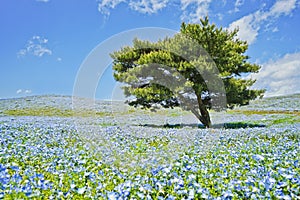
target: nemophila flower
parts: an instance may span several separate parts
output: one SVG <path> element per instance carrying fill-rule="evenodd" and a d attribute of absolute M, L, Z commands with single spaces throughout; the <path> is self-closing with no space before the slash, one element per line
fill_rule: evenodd
<path fill-rule="evenodd" d="M 158 195 L 157 200 L 164 200 L 166 199 L 162 196 L 159 196 Z"/>
<path fill-rule="evenodd" d="M 270 190 L 272 187 L 273 189 L 273 187 L 276 182 L 276 180 L 275 179 L 271 177 L 267 177 L 264 182 L 264 188 L 265 186 L 266 190 Z"/>
<path fill-rule="evenodd" d="M 14 171 L 19 171 L 19 166 L 13 165 L 14 166 L 10 166 L 10 169 Z M 14 164 L 16 163 L 11 163 Z"/>
<path fill-rule="evenodd" d="M 188 191 L 184 189 L 182 190 L 178 190 L 175 192 L 179 195 L 184 195 L 188 194 Z"/>
<path fill-rule="evenodd" d="M 27 184 L 21 188 L 22 190 L 22 192 L 24 192 L 26 196 L 30 196 L 32 193 L 32 188 L 30 184 L 29 183 Z"/>
<path fill-rule="evenodd" d="M 83 188 L 78 188 L 77 192 L 79 193 L 77 194 L 81 194 L 85 193 L 86 189 L 86 187 L 81 187 Z"/>
<path fill-rule="evenodd" d="M 4 172 L 3 170 L 0 174 L 0 182 L 3 188 L 4 187 L 5 189 L 5 186 L 6 188 L 10 180 L 10 176 L 7 169 L 6 168 Z"/>
<path fill-rule="evenodd" d="M 239 184 L 235 184 L 237 185 L 234 185 L 234 189 L 237 191 L 242 191 L 243 187 Z"/>
<path fill-rule="evenodd" d="M 101 170 L 99 170 L 98 173 L 99 175 L 104 176 L 104 172 Z"/>
<path fill-rule="evenodd" d="M 71 189 L 74 189 L 76 186 L 76 184 L 72 183 L 70 186 Z"/>
<path fill-rule="evenodd" d="M 125 196 L 125 198 L 129 196 L 130 195 L 130 191 L 126 190 L 125 191 L 121 191 L 123 192 L 121 193 L 124 198 Z"/>
<path fill-rule="evenodd" d="M 124 186 L 128 188 L 132 187 L 133 183 L 132 181 L 128 180 L 124 183 Z"/>
<path fill-rule="evenodd" d="M 153 198 L 148 194 L 144 196 L 146 197 L 143 199 L 149 200 L 153 200 Z M 125 199 L 129 199 L 131 198 L 127 198 Z M 126 197 L 127 197 L 127 196 L 126 195 Z M 120 199 L 120 198 L 119 197 L 119 199 Z"/>
<path fill-rule="evenodd" d="M 195 190 L 193 189 L 189 189 L 188 194 L 188 199 L 194 199 L 195 195 Z"/>
<path fill-rule="evenodd" d="M 107 198 L 110 200 L 117 200 L 119 195 L 115 192 L 107 192 Z"/>
<path fill-rule="evenodd" d="M 292 178 L 291 181 L 293 184 L 299 183 L 297 184 L 300 185 L 300 177 L 298 175 L 298 178 Z"/>
<path fill-rule="evenodd" d="M 162 182 L 158 181 L 155 183 L 155 189 L 159 191 L 162 190 L 163 186 Z"/>
<path fill-rule="evenodd" d="M 193 174 L 189 174 L 191 175 L 188 175 L 188 180 L 191 181 L 195 180 L 196 178 L 197 177 Z"/>
<path fill-rule="evenodd" d="M 253 187 L 252 190 L 253 193 L 256 193 L 260 191 L 260 189 L 256 187 Z"/>
<path fill-rule="evenodd" d="M 280 190 L 276 190 L 275 193 L 275 197 L 279 199 L 290 200 L 292 199 L 290 195 L 286 195 L 280 188 Z"/>
<path fill-rule="evenodd" d="M 234 195 L 233 195 L 232 191 L 227 191 L 222 194 L 222 199 L 232 199 Z"/>
<path fill-rule="evenodd" d="M 146 184 L 143 186 L 146 191 L 151 191 L 153 189 L 151 185 L 150 184 Z"/>
<path fill-rule="evenodd" d="M 37 188 L 40 189 L 45 190 L 50 189 L 54 186 L 52 186 L 53 184 L 49 182 L 45 181 L 39 181 L 38 184 Z"/>
<path fill-rule="evenodd" d="M 292 200 L 292 199 L 289 195 L 285 195 L 280 197 L 282 198 L 280 199 L 287 200 Z"/>
<path fill-rule="evenodd" d="M 166 199 L 167 200 L 175 200 L 176 198 L 172 195 L 168 195 Z"/>
<path fill-rule="evenodd" d="M 163 172 L 167 174 L 170 173 L 171 169 L 171 167 L 166 167 L 162 169 Z"/>
<path fill-rule="evenodd" d="M 283 188 L 289 185 L 287 184 L 289 183 L 281 181 L 277 183 L 279 184 L 276 185 L 276 188 L 281 189 L 279 188 Z"/>
<path fill-rule="evenodd" d="M 11 181 L 18 183 L 22 181 L 22 176 L 20 174 L 16 173 L 11 177 Z"/>
<path fill-rule="evenodd" d="M 144 199 L 145 197 L 146 196 L 142 193 L 141 192 L 137 192 L 137 196 L 141 199 Z"/>
<path fill-rule="evenodd" d="M 210 195 L 209 197 L 209 193 L 203 193 L 199 196 L 204 199 L 209 199 Z"/>

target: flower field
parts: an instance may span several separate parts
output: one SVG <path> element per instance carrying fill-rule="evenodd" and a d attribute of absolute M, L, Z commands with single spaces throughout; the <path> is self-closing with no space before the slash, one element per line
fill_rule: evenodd
<path fill-rule="evenodd" d="M 118 102 L 97 102 L 94 111 L 73 111 L 71 97 L 59 96 L 38 96 L 15 99 L 0 99 L 0 199 L 194 199 L 300 199 L 300 123 L 299 104 L 300 94 L 283 97 L 271 98 L 254 101 L 248 106 L 221 113 L 211 112 L 212 121 L 216 125 L 211 129 L 203 129 L 192 115 L 179 109 L 171 110 L 161 110 L 155 113 L 129 108 Z"/>

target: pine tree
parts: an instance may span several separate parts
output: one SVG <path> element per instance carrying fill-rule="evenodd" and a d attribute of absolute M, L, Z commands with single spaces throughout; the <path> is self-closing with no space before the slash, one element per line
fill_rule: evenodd
<path fill-rule="evenodd" d="M 246 41 L 242 41 L 236 37 L 238 29 L 231 32 L 217 27 L 213 24 L 209 23 L 208 17 L 200 20 L 200 24 L 188 24 L 182 23 L 181 28 L 179 33 L 170 38 L 165 38 L 156 42 L 152 42 L 135 39 L 132 47 L 127 46 L 111 54 L 113 61 L 114 78 L 118 81 L 127 84 L 123 87 L 125 96 L 134 96 L 135 98 L 127 103 L 132 106 L 146 108 L 155 108 L 159 105 L 165 108 L 172 108 L 180 106 L 185 110 L 191 111 L 205 127 L 211 127 L 211 122 L 208 109 L 222 110 L 223 107 L 232 108 L 236 105 L 242 106 L 249 104 L 249 101 L 263 96 L 264 90 L 255 90 L 250 88 L 255 82 L 255 80 L 242 78 L 244 74 L 256 73 L 261 69 L 259 65 L 248 63 L 249 56 L 245 55 L 248 46 Z"/>

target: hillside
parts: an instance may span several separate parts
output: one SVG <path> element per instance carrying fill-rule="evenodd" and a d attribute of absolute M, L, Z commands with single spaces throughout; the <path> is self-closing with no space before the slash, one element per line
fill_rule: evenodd
<path fill-rule="evenodd" d="M 132 108 L 119 101 L 106 101 L 96 100 L 95 103 L 81 98 L 81 104 L 86 108 L 79 111 L 78 110 L 80 106 L 77 106 L 75 111 L 72 105 L 72 96 L 45 95 L 43 96 L 32 96 L 19 98 L 5 99 L 0 99 L 0 116 L 37 116 L 60 117 L 94 117 L 98 119 L 101 118 L 103 122 L 111 124 L 120 123 L 138 124 L 146 125 L 149 124 L 157 125 L 172 124 L 177 124 L 194 125 L 198 123 L 197 119 L 189 112 L 183 111 L 179 108 L 173 109 L 162 109 L 155 112 L 148 111 Z M 300 94 L 286 96 L 265 98 L 252 101 L 249 105 L 236 108 L 225 113 L 211 112 L 211 117 L 214 124 L 231 123 L 239 122 L 272 124 L 273 122 L 277 123 L 286 121 L 295 123 L 299 123 Z"/>

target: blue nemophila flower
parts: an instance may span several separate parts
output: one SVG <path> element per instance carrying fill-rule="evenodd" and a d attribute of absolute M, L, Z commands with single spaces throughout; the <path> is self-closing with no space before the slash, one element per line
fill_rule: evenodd
<path fill-rule="evenodd" d="M 234 195 L 233 195 L 232 191 L 227 191 L 223 193 L 222 196 L 223 199 L 232 199 Z"/>
<path fill-rule="evenodd" d="M 22 181 L 22 176 L 20 174 L 16 173 L 17 174 L 14 174 L 11 178 L 12 181 L 18 183 Z"/>
<path fill-rule="evenodd" d="M 0 163 L 0 173 L 3 172 L 5 172 L 7 169 L 4 165 Z"/>
<path fill-rule="evenodd" d="M 0 182 L 2 186 L 3 187 L 7 187 L 8 184 L 10 180 L 10 176 L 7 169 L 5 167 L 5 170 L 2 170 L 0 173 Z"/>
<path fill-rule="evenodd" d="M 128 197 L 130 195 L 130 191 L 125 190 L 125 191 L 122 192 L 123 196 L 124 197 Z"/>
<path fill-rule="evenodd" d="M 81 194 L 85 193 L 86 189 L 86 187 L 81 187 L 83 188 L 78 188 L 77 192 L 79 193 L 77 194 Z"/>
<path fill-rule="evenodd" d="M 99 170 L 98 173 L 99 175 L 104 176 L 104 172 L 101 170 Z"/>
<path fill-rule="evenodd" d="M 74 189 L 76 186 L 76 184 L 72 183 L 70 186 L 71 189 Z"/>
<path fill-rule="evenodd" d="M 286 200 L 292 200 L 291 196 L 287 195 L 281 190 L 276 190 L 275 193 L 276 198 Z"/>
<path fill-rule="evenodd" d="M 276 180 L 275 179 L 271 177 L 267 177 L 264 181 L 264 188 L 265 186 L 266 190 L 270 190 L 272 187 L 273 189 L 273 187 L 276 182 Z"/>
<path fill-rule="evenodd" d="M 188 179 L 188 181 L 192 181 L 196 179 L 196 176 L 193 174 L 189 174 L 188 177 L 187 181 Z"/>
<path fill-rule="evenodd" d="M 153 189 L 151 185 L 150 184 L 146 184 L 143 186 L 145 190 L 150 191 Z"/>
<path fill-rule="evenodd" d="M 188 199 L 194 199 L 195 195 L 195 190 L 193 189 L 189 189 L 188 195 Z"/>
<path fill-rule="evenodd" d="M 298 159 L 293 162 L 294 167 L 299 167 L 299 160 Z M 299 145 L 300 147 L 300 142 Z"/>
<path fill-rule="evenodd" d="M 172 195 L 168 195 L 166 199 L 167 200 L 175 200 L 176 198 Z"/>
<path fill-rule="evenodd" d="M 283 174 L 281 175 L 287 179 L 292 179 L 294 176 L 290 174 Z"/>
<path fill-rule="evenodd" d="M 124 186 L 128 188 L 132 187 L 133 183 L 132 181 L 128 180 L 124 183 Z"/>
<path fill-rule="evenodd" d="M 119 196 L 116 192 L 107 192 L 107 198 L 110 200 L 117 200 Z"/>
<path fill-rule="evenodd" d="M 14 171 L 19 171 L 19 166 L 13 165 L 14 166 L 10 166 L 10 169 Z"/>
<path fill-rule="evenodd" d="M 137 196 L 141 199 L 144 199 L 145 197 L 146 196 L 142 193 L 141 192 L 137 192 Z"/>
<path fill-rule="evenodd" d="M 252 190 L 253 193 L 257 193 L 260 192 L 260 189 L 256 187 L 253 187 Z"/>
<path fill-rule="evenodd" d="M 284 188 L 288 186 L 288 183 L 286 182 L 281 181 L 277 183 L 279 184 L 276 185 L 276 188 Z"/>
<path fill-rule="evenodd" d="M 179 195 L 184 195 L 188 194 L 188 191 L 184 189 L 182 190 L 178 190 L 175 192 Z"/>

